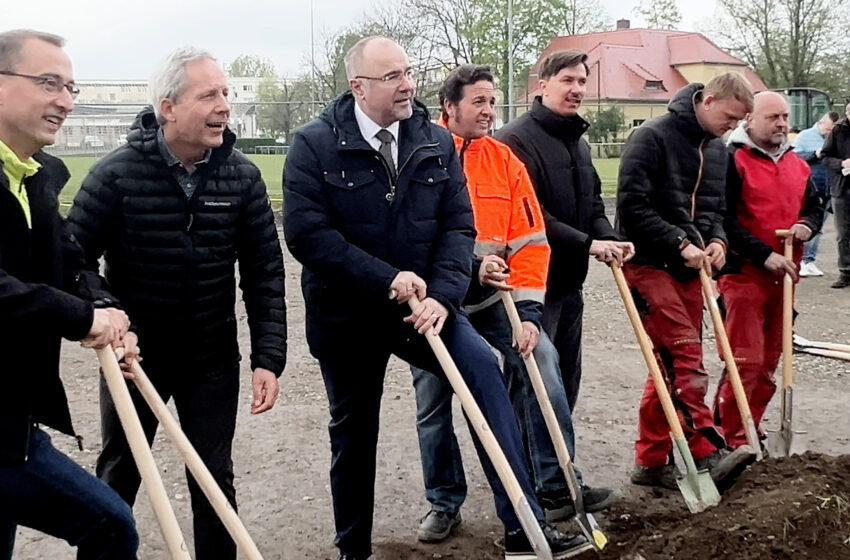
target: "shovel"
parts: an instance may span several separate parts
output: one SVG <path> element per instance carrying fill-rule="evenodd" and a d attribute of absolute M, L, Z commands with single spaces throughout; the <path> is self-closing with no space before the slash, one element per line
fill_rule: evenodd
<path fill-rule="evenodd" d="M 188 468 L 244 557 L 250 560 L 262 560 L 262 556 L 232 506 L 169 410 L 138 362 L 134 362 L 131 369 L 134 376 L 134 383 L 182 457 Z M 119 348 L 117 353 L 120 360 L 124 350 Z"/>
<path fill-rule="evenodd" d="M 538 558 L 542 560 L 553 560 L 552 553 L 538 522 L 506 457 L 473 396 L 463 379 L 461 374 L 440 337 L 429 329 L 425 336 L 455 393 L 458 397 L 463 408 L 480 441 L 492 463 L 503 485 L 523 529 Z M 415 295 L 407 301 L 413 312 L 420 307 L 420 302 Z M 396 293 L 391 289 L 390 298 L 395 299 Z"/>
<path fill-rule="evenodd" d="M 845 360 L 850 360 L 850 345 L 809 340 L 797 334 L 793 334 L 793 341 L 794 349 L 799 352 Z"/>
<path fill-rule="evenodd" d="M 769 444 L 772 451 L 778 455 L 790 457 L 794 432 L 792 419 L 793 405 L 793 308 L 794 288 L 792 276 L 786 273 L 784 278 L 783 291 L 782 365 L 782 390 L 780 396 L 780 412 L 781 422 L 779 431 L 769 435 Z M 777 230 L 776 235 L 784 240 L 784 256 L 789 259 L 793 259 L 793 237 L 789 230 Z"/>
<path fill-rule="evenodd" d="M 716 335 L 716 339 L 719 345 L 736 401 L 745 432 L 748 445 L 756 452 L 756 461 L 764 459 L 754 420 L 748 402 L 743 384 L 741 380 L 717 301 L 708 272 L 704 269 L 700 269 L 700 276 L 704 297 L 710 312 Z"/>
<path fill-rule="evenodd" d="M 720 495 L 715 484 L 707 470 L 698 471 L 684 435 L 677 413 L 652 349 L 652 343 L 645 331 L 627 283 L 619 264 L 614 262 L 611 267 L 616 283 L 640 347 L 672 434 L 672 438 L 684 461 L 687 470 L 685 476 L 677 478 L 677 484 L 690 512 L 697 513 L 720 503 Z"/>
<path fill-rule="evenodd" d="M 125 381 L 113 349 L 108 346 L 97 351 L 102 371 L 131 451 L 148 494 L 153 511 L 160 526 L 164 540 L 170 556 L 174 560 L 191 560 L 181 531 L 168 499 L 167 493 L 159 474 Z"/>
<path fill-rule="evenodd" d="M 575 519 L 585 537 L 600 552 L 606 545 L 608 540 L 593 516 L 586 512 L 580 487 L 565 440 L 550 400 L 535 358 L 533 354 L 523 360 L 527 370 L 560 464 L 565 475 L 568 487 L 575 507 L 576 515 Z M 514 302 L 509 292 L 500 290 L 500 294 L 512 327 L 515 339 L 518 341 L 522 331 L 521 320 Z"/>

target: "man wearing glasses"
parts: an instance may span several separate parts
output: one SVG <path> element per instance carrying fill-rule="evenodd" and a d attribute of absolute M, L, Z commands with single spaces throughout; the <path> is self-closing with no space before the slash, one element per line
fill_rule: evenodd
<path fill-rule="evenodd" d="M 3 372 L 0 381 L 0 559 L 11 558 L 17 524 L 27 526 L 65 540 L 78 548 L 78 558 L 134 559 L 139 542 L 130 508 L 115 492 L 53 447 L 49 436 L 37 426 L 42 424 L 82 440 L 74 431 L 58 368 L 61 338 L 80 340 L 85 347 L 127 346 L 128 354 L 136 355 L 135 336 L 127 333 L 129 322 L 126 314 L 113 308 L 96 308 L 109 297 L 95 270 L 80 269 L 79 248 L 66 233 L 58 209 L 58 194 L 70 175 L 62 162 L 40 151 L 44 146 L 53 144 L 55 135 L 72 109 L 75 93 L 71 61 L 62 49 L 65 40 L 55 35 L 26 30 L 0 32 L 0 358 Z"/>
<path fill-rule="evenodd" d="M 398 44 L 384 37 L 367 37 L 353 46 L 344 59 L 351 89 L 331 103 L 319 118 L 306 125 L 295 135 L 284 171 L 284 231 L 290 251 L 303 264 L 302 285 L 307 309 L 306 330 L 311 353 L 318 359 L 330 403 L 331 479 L 338 547 L 344 560 L 364 560 L 370 556 L 380 403 L 386 366 L 392 353 L 426 371 L 442 372 L 423 335 L 431 329 L 441 336 L 501 446 L 545 534 L 555 558 L 565 558 L 585 542 L 583 537 L 570 537 L 542 523 L 543 514 L 531 486 L 519 430 L 496 357 L 473 328 L 461 305 L 470 282 L 475 234 L 469 198 L 455 146 L 449 132 L 431 123 L 426 109 L 414 99 L 415 86 L 406 53 Z M 508 557 L 535 555 L 489 460 L 482 451 L 480 457 L 495 496 L 497 513 L 505 527 Z M 406 302 L 416 295 L 422 304 L 411 314 Z"/>

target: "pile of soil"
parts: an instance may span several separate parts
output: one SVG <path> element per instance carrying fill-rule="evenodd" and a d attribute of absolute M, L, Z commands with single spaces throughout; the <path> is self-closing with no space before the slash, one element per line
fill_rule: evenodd
<path fill-rule="evenodd" d="M 679 493 L 649 493 L 642 497 L 620 502 L 606 515 L 603 527 L 610 541 L 601 558 L 629 560 L 675 559 L 704 560 L 728 557 L 745 560 L 770 558 L 783 559 L 815 558 L 823 560 L 850 559 L 850 455 L 835 457 L 810 452 L 789 458 L 769 458 L 748 468 L 734 487 L 724 494 L 719 505 L 694 515 L 688 513 Z"/>

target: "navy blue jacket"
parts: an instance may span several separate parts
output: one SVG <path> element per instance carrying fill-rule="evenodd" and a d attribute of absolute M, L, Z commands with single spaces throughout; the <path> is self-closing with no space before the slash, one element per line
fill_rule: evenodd
<path fill-rule="evenodd" d="M 389 320 L 408 310 L 387 298 L 391 282 L 400 271 L 413 271 L 427 282 L 427 294 L 457 314 L 470 282 L 475 233 L 471 207 L 460 162 L 448 131 L 431 123 L 426 108 L 416 102 L 412 117 L 399 123 L 398 175 L 393 196 L 390 176 L 378 154 L 362 136 L 354 116 L 354 97 L 349 91 L 332 102 L 319 117 L 295 133 L 284 171 L 284 233 L 289 250 L 303 264 L 302 285 L 307 311 L 307 339 L 314 356 L 321 357 L 348 329 L 362 327 L 365 321 Z"/>

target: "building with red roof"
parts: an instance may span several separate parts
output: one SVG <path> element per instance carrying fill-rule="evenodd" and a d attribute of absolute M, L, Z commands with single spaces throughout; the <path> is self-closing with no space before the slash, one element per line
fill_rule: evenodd
<path fill-rule="evenodd" d="M 749 81 L 755 92 L 768 89 L 760 77 L 741 60 L 731 55 L 700 33 L 669 30 L 631 29 L 628 20 L 619 20 L 617 30 L 558 37 L 552 40 L 531 69 L 526 94 L 517 102 L 529 104 L 538 93 L 538 69 L 545 57 L 554 52 L 575 48 L 587 53 L 590 72 L 582 113 L 594 112 L 615 105 L 623 110 L 627 129 L 637 126 L 645 120 L 666 112 L 666 105 L 677 90 L 690 83 L 697 82 L 705 83 L 718 74 L 730 71 L 739 72 Z"/>

